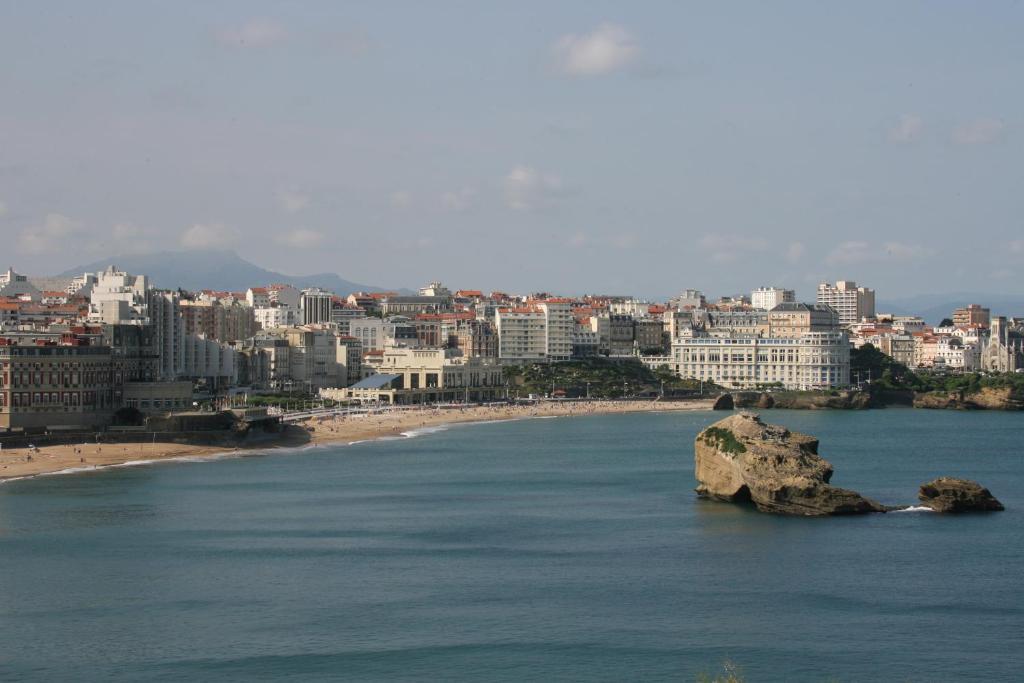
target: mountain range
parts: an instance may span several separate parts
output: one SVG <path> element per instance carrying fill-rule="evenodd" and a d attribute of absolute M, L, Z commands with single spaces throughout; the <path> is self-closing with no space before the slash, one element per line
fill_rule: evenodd
<path fill-rule="evenodd" d="M 944 318 L 951 318 L 954 309 L 974 303 L 990 308 L 992 316 L 1024 317 L 1024 296 L 971 292 L 951 292 L 920 295 L 906 298 L 879 300 L 876 305 L 876 311 L 880 313 L 892 313 L 898 315 L 919 315 L 929 324 L 937 324 Z"/>
<path fill-rule="evenodd" d="M 148 275 L 155 286 L 166 289 L 244 291 L 248 288 L 277 283 L 289 284 L 298 288 L 320 287 L 341 295 L 359 291 L 396 291 L 409 294 L 409 290 L 389 290 L 382 287 L 348 281 L 333 273 L 325 273 L 306 275 L 288 275 L 263 268 L 246 260 L 229 250 L 191 250 L 187 251 L 170 251 L 113 257 L 76 267 L 56 276 L 63 278 L 75 277 L 87 272 L 99 272 L 112 265 L 125 272 Z"/>

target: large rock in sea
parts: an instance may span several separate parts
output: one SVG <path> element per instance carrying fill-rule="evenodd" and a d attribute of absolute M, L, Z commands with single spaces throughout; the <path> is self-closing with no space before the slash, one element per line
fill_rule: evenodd
<path fill-rule="evenodd" d="M 1005 508 L 988 490 L 975 481 L 956 478 L 942 477 L 921 485 L 919 492 L 919 498 L 922 504 L 938 512 L 951 513 L 986 511 L 1001 511 Z"/>
<path fill-rule="evenodd" d="M 739 413 L 719 421 L 699 433 L 695 441 L 695 473 L 699 483 L 697 493 L 703 497 L 732 502 L 752 502 L 759 511 L 782 514 L 815 516 L 857 514 L 886 511 L 886 507 L 853 491 L 835 487 L 828 483 L 833 472 L 831 464 L 817 454 L 819 441 L 810 436 L 789 431 L 785 427 L 763 423 L 756 414 Z"/>

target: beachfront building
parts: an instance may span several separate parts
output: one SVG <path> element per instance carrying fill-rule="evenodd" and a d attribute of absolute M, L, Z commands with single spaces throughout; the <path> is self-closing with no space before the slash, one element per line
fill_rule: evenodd
<path fill-rule="evenodd" d="M 67 333 L 58 340 L 0 337 L 0 431 L 71 429 L 91 429 L 109 424 L 115 407 L 115 377 L 110 347 L 93 343 L 92 339 Z"/>
<path fill-rule="evenodd" d="M 299 307 L 302 313 L 302 325 L 328 323 L 332 321 L 333 293 L 319 288 L 309 288 L 302 290 Z"/>
<path fill-rule="evenodd" d="M 504 398 L 506 390 L 501 365 L 497 360 L 463 356 L 456 349 L 425 349 L 395 347 L 385 349 L 376 373 L 345 389 L 325 390 L 320 392 L 325 398 L 394 405 L 445 402 L 478 402 Z"/>
<path fill-rule="evenodd" d="M 819 283 L 817 291 L 817 304 L 828 305 L 838 313 L 840 325 L 848 325 L 858 323 L 864 318 L 875 318 L 875 290 L 863 287 L 858 287 L 855 281 L 837 281 L 834 286 L 826 282 Z"/>
<path fill-rule="evenodd" d="M 679 337 L 672 342 L 671 368 L 680 377 L 708 381 L 731 388 L 743 389 L 776 384 L 789 389 L 810 390 L 845 386 L 849 384 L 850 368 L 849 341 L 845 332 L 812 332 L 796 337 L 783 338 L 746 335 L 728 337 L 703 334 Z"/>

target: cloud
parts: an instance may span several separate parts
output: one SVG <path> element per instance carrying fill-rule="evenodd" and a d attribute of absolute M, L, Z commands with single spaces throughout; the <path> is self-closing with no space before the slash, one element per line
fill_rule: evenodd
<path fill-rule="evenodd" d="M 1014 240 L 1009 243 L 1009 248 L 1010 252 L 1015 254 L 1024 253 L 1024 240 Z"/>
<path fill-rule="evenodd" d="M 556 176 L 543 173 L 532 167 L 520 165 L 513 168 L 506 176 L 503 182 L 505 200 L 508 207 L 520 211 L 529 211 L 547 207 L 563 192 L 561 179 Z"/>
<path fill-rule="evenodd" d="M 278 201 L 282 209 L 288 213 L 296 213 L 305 209 L 310 205 L 310 197 L 303 193 L 292 190 L 281 190 L 278 194 Z"/>
<path fill-rule="evenodd" d="M 392 207 L 400 209 L 405 208 L 411 205 L 413 201 L 413 196 L 410 192 L 403 190 L 393 192 L 390 196 L 390 203 Z"/>
<path fill-rule="evenodd" d="M 806 251 L 805 245 L 800 242 L 793 242 L 788 247 L 786 253 L 786 257 L 789 262 L 795 264 L 801 261 Z"/>
<path fill-rule="evenodd" d="M 763 238 L 731 234 L 708 233 L 702 237 L 699 244 L 704 250 L 710 252 L 711 260 L 718 263 L 733 263 L 742 255 L 766 251 L 769 243 Z"/>
<path fill-rule="evenodd" d="M 28 254 L 39 254 L 58 250 L 64 245 L 66 240 L 81 229 L 81 223 L 59 213 L 48 213 L 41 225 L 26 228 L 19 236 L 19 245 L 22 252 Z"/>
<path fill-rule="evenodd" d="M 0 219 L 8 213 L 8 209 L 6 204 L 1 200 L 0 201 Z"/>
<path fill-rule="evenodd" d="M 848 241 L 842 243 L 833 249 L 826 258 L 826 262 L 831 265 L 846 265 L 863 263 L 891 261 L 900 262 L 916 261 L 934 256 L 936 252 L 933 248 L 917 244 L 909 244 L 897 242 L 886 242 L 880 245 L 874 245 L 861 241 Z"/>
<path fill-rule="evenodd" d="M 952 141 L 959 145 L 977 145 L 988 144 L 998 141 L 1004 133 L 1005 125 L 1001 120 L 990 118 L 979 118 L 956 127 L 952 134 Z"/>
<path fill-rule="evenodd" d="M 227 46 L 241 48 L 259 48 L 271 46 L 283 42 L 288 38 L 288 33 L 284 26 L 268 19 L 252 19 L 238 26 L 226 28 L 217 33 L 217 38 L 220 43 Z"/>
<path fill-rule="evenodd" d="M 584 35 L 568 34 L 558 39 L 552 47 L 552 59 L 554 68 L 557 72 L 567 76 L 596 76 L 611 73 L 628 65 L 635 59 L 639 50 L 631 34 L 620 26 L 610 23 L 603 23 L 592 32 Z"/>
<path fill-rule="evenodd" d="M 914 142 L 920 137 L 923 129 L 923 121 L 919 116 L 911 114 L 902 114 L 896 125 L 889 130 L 888 138 L 891 142 L 903 144 Z"/>
<path fill-rule="evenodd" d="M 444 209 L 454 212 L 461 212 L 466 210 L 471 204 L 476 192 L 473 188 L 465 187 L 459 190 L 446 192 L 441 195 L 441 204 Z"/>
<path fill-rule="evenodd" d="M 239 235 L 236 229 L 227 227 L 220 223 L 211 224 L 195 224 L 183 232 L 180 241 L 181 245 L 188 249 L 218 249 L 227 247 L 237 242 Z"/>
<path fill-rule="evenodd" d="M 277 242 L 286 246 L 299 249 L 305 249 L 314 247 L 322 243 L 324 239 L 323 233 L 312 230 L 299 228 L 280 235 L 276 239 Z"/>

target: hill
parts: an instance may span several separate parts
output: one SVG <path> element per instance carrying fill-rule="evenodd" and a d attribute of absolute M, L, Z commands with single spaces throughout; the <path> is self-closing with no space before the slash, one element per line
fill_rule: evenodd
<path fill-rule="evenodd" d="M 922 295 L 908 298 L 878 301 L 876 311 L 880 313 L 893 313 L 899 315 L 920 315 L 928 324 L 938 324 L 943 318 L 951 317 L 954 309 L 974 303 L 990 308 L 993 316 L 1024 316 L 1024 295 L 989 294 L 973 292 L 954 292 Z"/>
<path fill-rule="evenodd" d="M 86 272 L 99 272 L 112 265 L 128 273 L 148 275 L 155 286 L 162 288 L 193 290 L 206 289 L 243 291 L 247 288 L 275 283 L 290 284 L 298 288 L 321 287 L 341 295 L 359 291 L 385 291 L 385 288 L 348 281 L 333 273 L 294 276 L 268 270 L 239 257 L 235 252 L 227 250 L 204 251 L 169 251 L 147 254 L 118 256 L 82 265 L 62 273 L 57 277 L 74 277 Z"/>

